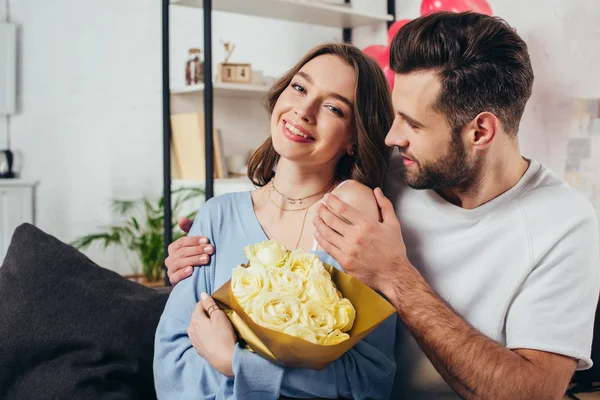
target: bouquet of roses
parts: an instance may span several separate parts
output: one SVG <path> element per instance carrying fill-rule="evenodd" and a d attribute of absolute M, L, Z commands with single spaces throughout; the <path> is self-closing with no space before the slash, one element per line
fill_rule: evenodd
<path fill-rule="evenodd" d="M 280 365 L 321 369 L 339 357 L 369 333 L 394 312 L 393 307 L 365 284 L 321 261 L 317 255 L 301 250 L 289 251 L 275 240 L 244 247 L 245 254 L 249 261 L 247 265 L 240 265 L 233 270 L 232 279 L 222 286 L 213 296 L 225 311 L 242 340 L 246 342 L 248 349 Z"/>

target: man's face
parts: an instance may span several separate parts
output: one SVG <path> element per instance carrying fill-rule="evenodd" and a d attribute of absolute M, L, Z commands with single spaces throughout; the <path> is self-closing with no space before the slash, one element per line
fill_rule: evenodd
<path fill-rule="evenodd" d="M 402 155 L 404 164 L 403 177 L 406 184 L 415 189 L 440 189 L 460 186 L 472 181 L 476 173 L 478 164 L 468 155 L 460 133 L 454 134 L 445 116 L 433 108 L 441 92 L 441 84 L 435 72 L 426 71 L 396 75 L 392 96 L 395 110 L 395 119 L 386 139 L 386 144 L 391 147 L 396 146 Z"/>

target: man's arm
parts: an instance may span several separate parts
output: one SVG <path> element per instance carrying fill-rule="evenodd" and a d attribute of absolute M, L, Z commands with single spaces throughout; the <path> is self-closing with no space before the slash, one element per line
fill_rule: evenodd
<path fill-rule="evenodd" d="M 477 331 L 452 310 L 433 290 L 412 266 L 404 266 L 401 270 L 412 275 L 401 281 L 394 280 L 382 291 L 393 305 L 404 323 L 433 364 L 446 381 L 461 397 L 469 399 L 487 398 L 502 399 L 562 399 L 576 366 L 576 360 L 560 355 L 541 351 L 523 349 L 511 350 L 504 347 Z"/>
<path fill-rule="evenodd" d="M 316 237 L 321 247 L 338 260 L 347 272 L 385 294 L 395 307 L 399 316 L 444 378 L 456 392 L 466 398 L 522 399 L 539 398 L 562 398 L 577 363 L 568 357 L 544 351 L 504 347 L 474 329 L 458 315 L 440 298 L 408 260 L 400 226 L 392 205 L 379 190 L 375 191 L 382 214 L 382 222 L 366 217 L 334 196 L 326 198 L 326 205 L 320 206 L 314 222 L 317 229 Z M 568 265 L 581 270 L 572 274 L 571 280 L 593 279 L 597 274 L 593 260 L 585 265 L 575 255 L 582 255 L 570 248 L 556 258 L 562 263 L 557 269 L 552 264 L 538 270 L 550 280 L 537 279 L 527 293 L 521 296 L 521 310 L 527 307 L 527 313 L 538 313 L 543 316 L 552 316 L 552 301 L 543 301 L 550 297 L 562 294 L 560 289 L 565 287 L 571 290 L 578 287 L 565 285 L 564 266 Z M 589 238 L 580 246 L 597 251 L 597 229 L 590 225 Z M 510 323 L 511 332 L 520 326 L 529 327 L 520 312 L 516 312 Z M 597 291 L 592 286 L 586 295 L 585 315 L 589 314 L 587 298 L 597 297 Z M 537 296 L 542 298 L 538 305 L 527 301 Z M 560 330 L 554 323 L 548 322 L 553 329 Z M 549 286 L 556 292 L 548 294 Z M 527 334 L 535 336 L 535 329 Z M 519 339 L 515 333 L 515 342 L 519 344 Z M 530 345 L 538 344 L 534 339 Z"/>

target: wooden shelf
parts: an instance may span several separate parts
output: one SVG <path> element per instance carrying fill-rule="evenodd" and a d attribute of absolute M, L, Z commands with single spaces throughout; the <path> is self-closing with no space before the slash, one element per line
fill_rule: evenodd
<path fill-rule="evenodd" d="M 224 97 L 251 98 L 263 98 L 271 87 L 263 85 L 245 84 L 219 83 L 213 83 L 213 92 L 215 96 Z M 195 85 L 180 87 L 171 89 L 171 94 L 174 95 L 197 94 L 202 94 L 204 91 L 204 84 L 197 84 Z"/>
<path fill-rule="evenodd" d="M 381 23 L 393 20 L 393 16 L 388 14 L 381 15 L 359 12 L 347 7 L 324 4 L 307 0 L 213 0 L 212 10 L 269 18 L 325 26 L 344 28 L 350 28 Z M 172 5 L 202 8 L 203 0 L 171 0 Z"/>

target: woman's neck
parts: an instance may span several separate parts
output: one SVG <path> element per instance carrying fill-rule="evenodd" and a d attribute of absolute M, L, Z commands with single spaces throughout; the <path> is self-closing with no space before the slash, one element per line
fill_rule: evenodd
<path fill-rule="evenodd" d="M 335 175 L 333 170 L 328 173 L 324 168 L 311 170 L 285 160 L 280 160 L 276 169 L 276 174 L 272 182 L 252 193 L 252 197 L 256 215 L 259 222 L 268 237 L 277 240 L 291 250 L 299 246 L 306 249 L 312 248 L 313 230 L 310 222 L 316 214 L 315 204 L 329 191 L 334 188 L 334 179 Z M 289 199 L 298 199 L 311 196 L 301 201 L 293 202 Z M 277 191 L 272 187 L 273 182 Z"/>
<path fill-rule="evenodd" d="M 297 164 L 282 159 L 277 163 L 276 172 L 273 182 L 278 192 L 282 195 L 288 198 L 301 198 L 322 192 L 333 184 L 335 172 L 331 171 L 328 173 L 322 170 L 311 169 L 302 167 Z M 313 203 L 312 199 L 306 199 Z"/>

